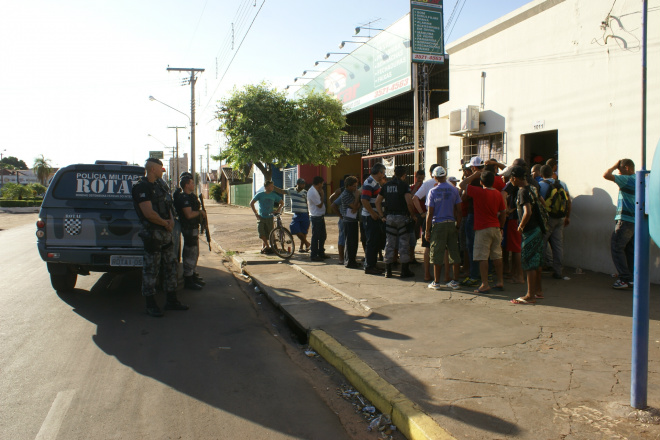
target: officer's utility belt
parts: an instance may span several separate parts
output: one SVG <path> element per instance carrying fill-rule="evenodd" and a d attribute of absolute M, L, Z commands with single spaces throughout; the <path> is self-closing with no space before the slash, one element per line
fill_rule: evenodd
<path fill-rule="evenodd" d="M 442 221 L 434 222 L 433 224 L 450 223 L 454 223 L 457 221 L 453 220 L 446 220 Z"/>
<path fill-rule="evenodd" d="M 159 252 L 167 249 L 173 245 L 171 234 L 164 230 L 158 230 L 151 228 L 143 228 L 138 234 L 143 241 L 145 251 L 149 253 Z"/>
<path fill-rule="evenodd" d="M 386 234 L 391 235 L 399 236 L 403 234 L 409 233 L 412 231 L 415 221 L 411 218 L 407 218 L 405 223 L 402 226 L 396 227 L 390 224 L 386 224 L 385 228 Z M 398 215 L 394 214 L 390 213 L 390 215 Z"/>

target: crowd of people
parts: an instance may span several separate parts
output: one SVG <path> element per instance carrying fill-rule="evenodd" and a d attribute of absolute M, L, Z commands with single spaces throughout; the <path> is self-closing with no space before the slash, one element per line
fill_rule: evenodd
<path fill-rule="evenodd" d="M 475 156 L 461 167 L 461 179 L 449 175 L 446 169 L 436 164 L 429 166 L 430 179 L 424 181 L 425 171 L 416 171 L 413 185 L 408 185 L 406 167 L 394 167 L 394 176 L 387 178 L 385 164 L 376 163 L 360 187 L 357 176 L 345 175 L 339 188 L 328 197 L 331 211 L 338 216 L 338 239 L 339 263 L 350 269 L 362 269 L 365 274 L 391 276 L 400 263 L 399 277 L 404 278 L 415 277 L 409 266 L 417 263 L 415 249 L 420 240 L 423 251 L 424 279 L 433 290 L 468 288 L 479 295 L 503 290 L 506 277 L 511 284 L 527 284 L 526 294 L 510 301 L 514 304 L 533 304 L 544 297 L 541 274 L 545 268 L 555 278 L 563 281 L 563 231 L 570 223 L 572 203 L 568 187 L 558 176 L 556 158 L 530 166 L 522 159 L 516 159 L 509 165 Z M 324 179 L 317 175 L 308 191 L 304 179 L 299 179 L 295 188 L 279 189 L 270 181 L 265 183 L 264 192 L 256 194 L 250 204 L 257 218 L 263 253 L 270 253 L 267 237 L 273 227 L 273 212 L 282 210 L 283 201 L 273 193 L 291 196 L 293 215 L 290 229 L 300 240 L 299 252 L 309 252 L 311 261 L 323 261 L 330 257 L 325 252 L 326 237 Z M 629 159 L 622 159 L 604 173 L 604 178 L 615 182 L 620 188 L 611 246 L 612 258 L 619 277 L 612 287 L 619 289 L 632 287 L 634 215 L 634 163 Z M 362 262 L 356 257 L 361 242 L 364 255 Z M 306 239 L 311 225 L 311 243 Z M 379 260 L 384 262 L 384 269 L 377 266 Z"/>
<path fill-rule="evenodd" d="M 332 209 L 338 216 L 338 237 L 339 262 L 349 269 L 363 269 L 365 274 L 393 277 L 395 266 L 400 265 L 399 277 L 404 278 L 415 277 L 409 266 L 417 263 L 415 249 L 420 239 L 423 252 L 424 279 L 433 290 L 469 288 L 478 294 L 487 294 L 494 290 L 504 290 L 504 279 L 508 277 L 511 283 L 527 284 L 526 294 L 510 301 L 514 304 L 532 304 L 544 297 L 541 276 L 543 268 L 549 269 L 555 279 L 563 279 L 563 229 L 569 226 L 572 204 L 568 186 L 558 178 L 556 159 L 529 167 L 520 157 L 508 166 L 493 159 L 484 160 L 476 156 L 461 168 L 461 179 L 447 175 L 447 170 L 436 164 L 429 166 L 430 179 L 424 180 L 424 170 L 416 173 L 413 185 L 408 186 L 406 167 L 396 166 L 392 177 L 387 179 L 385 164 L 376 163 L 360 188 L 357 176 L 345 175 L 339 189 L 328 198 Z M 173 198 L 162 179 L 163 167 L 161 160 L 150 158 L 145 162 L 145 175 L 131 188 L 134 206 L 142 227 L 139 235 L 144 243 L 142 289 L 148 315 L 157 317 L 164 316 L 155 299 L 158 282 L 166 294 L 165 310 L 189 310 L 177 297 L 177 260 L 175 243 L 181 233 L 184 283 L 186 289 L 201 290 L 205 283 L 196 271 L 199 249 L 198 241 L 200 224 L 206 217 L 195 194 L 192 174 L 184 172 L 180 176 L 179 188 Z M 288 189 L 277 188 L 272 181 L 265 182 L 264 191 L 257 193 L 249 204 L 257 219 L 257 230 L 262 243 L 262 253 L 270 253 L 269 236 L 274 227 L 272 213 L 282 211 L 284 202 L 279 195 L 290 196 L 293 217 L 289 230 L 299 238 L 299 253 L 309 253 L 311 261 L 320 262 L 329 258 L 325 251 L 326 234 L 324 179 L 317 175 L 308 189 L 304 179 L 298 179 L 296 186 Z M 611 237 L 611 254 L 618 276 L 612 287 L 618 290 L 633 287 L 635 200 L 635 165 L 631 159 L 620 159 L 602 175 L 619 187 L 614 230 Z M 361 242 L 364 254 L 361 265 L 356 256 Z M 384 261 L 385 269 L 378 268 L 378 260 Z M 311 241 L 306 239 L 311 225 Z"/>

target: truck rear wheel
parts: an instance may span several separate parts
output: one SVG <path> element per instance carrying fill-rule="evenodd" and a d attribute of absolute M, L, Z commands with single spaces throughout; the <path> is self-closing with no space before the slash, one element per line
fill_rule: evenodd
<path fill-rule="evenodd" d="M 58 292 L 64 293 L 73 291 L 77 281 L 77 273 L 72 272 L 71 270 L 67 269 L 66 273 L 62 274 L 57 274 L 51 273 L 50 275 L 52 287 Z"/>

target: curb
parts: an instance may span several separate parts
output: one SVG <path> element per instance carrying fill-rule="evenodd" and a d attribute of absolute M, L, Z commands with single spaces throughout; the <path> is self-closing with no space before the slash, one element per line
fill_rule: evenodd
<path fill-rule="evenodd" d="M 373 310 L 357 299 L 349 295 L 324 281 L 307 271 L 296 264 L 291 264 L 292 267 L 301 273 L 317 283 L 323 287 L 337 294 L 343 298 L 350 303 L 361 309 L 365 312 L 365 317 L 369 317 Z"/>
<path fill-rule="evenodd" d="M 390 416 L 393 424 L 410 440 L 456 440 L 453 436 L 439 426 L 436 422 L 409 399 L 381 377 L 352 351 L 341 344 L 322 330 L 311 330 L 309 338 L 309 345 L 348 379 L 352 385 L 376 406 L 381 412 Z"/>
<path fill-rule="evenodd" d="M 384 414 L 389 415 L 394 425 L 410 440 L 456 440 L 453 436 L 441 427 L 417 405 L 380 376 L 352 351 L 344 346 L 324 331 L 319 329 L 313 329 L 309 331 L 308 344 L 313 349 L 335 368 L 361 393 L 376 407 Z M 371 309 L 356 299 L 344 293 L 296 265 L 292 264 L 293 268 L 332 291 L 338 294 L 367 312 L 371 313 Z M 247 262 L 236 255 L 232 255 L 231 260 L 235 267 L 243 273 L 248 274 L 256 285 L 265 293 L 269 291 L 268 287 L 252 276 L 246 269 Z M 304 331 L 308 331 L 297 322 L 295 318 L 282 308 L 277 307 Z M 215 239 L 211 238 L 212 244 L 226 256 L 226 252 Z"/>

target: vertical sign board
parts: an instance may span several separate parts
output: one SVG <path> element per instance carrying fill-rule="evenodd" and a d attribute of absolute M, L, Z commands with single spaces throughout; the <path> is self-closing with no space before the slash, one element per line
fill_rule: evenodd
<path fill-rule="evenodd" d="M 444 46 L 443 23 L 443 0 L 411 0 L 411 11 L 410 18 L 411 22 L 412 52 L 412 62 L 419 63 L 432 63 L 439 64 L 444 63 Z"/>

